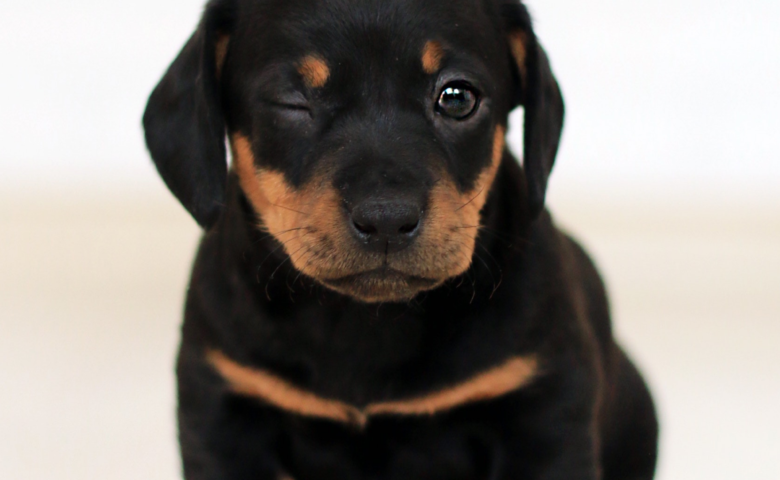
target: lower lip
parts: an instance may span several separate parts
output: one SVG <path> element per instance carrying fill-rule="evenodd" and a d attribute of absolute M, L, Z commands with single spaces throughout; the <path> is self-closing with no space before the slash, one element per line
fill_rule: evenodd
<path fill-rule="evenodd" d="M 324 280 L 327 283 L 336 286 L 342 286 L 358 282 L 374 281 L 390 283 L 405 283 L 411 286 L 428 287 L 436 285 L 437 281 L 417 276 L 405 274 L 402 272 L 392 269 L 378 269 L 333 279 Z"/>

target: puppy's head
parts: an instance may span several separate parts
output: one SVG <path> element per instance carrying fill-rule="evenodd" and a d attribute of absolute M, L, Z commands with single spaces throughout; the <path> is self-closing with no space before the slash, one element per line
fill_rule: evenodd
<path fill-rule="evenodd" d="M 563 103 L 545 54 L 536 41 L 526 9 L 514 0 L 215 0 L 208 4 L 202 23 L 152 95 L 144 119 L 148 146 L 163 180 L 203 227 L 214 225 L 224 203 L 226 176 L 226 142 L 233 152 L 233 166 L 243 192 L 257 213 L 258 223 L 279 241 L 297 269 L 329 288 L 366 302 L 403 301 L 464 273 L 471 264 L 483 209 L 504 156 L 507 115 L 517 105 L 525 106 L 525 172 L 528 209 L 535 216 L 543 207 L 547 179 L 555 158 L 563 120 Z"/>

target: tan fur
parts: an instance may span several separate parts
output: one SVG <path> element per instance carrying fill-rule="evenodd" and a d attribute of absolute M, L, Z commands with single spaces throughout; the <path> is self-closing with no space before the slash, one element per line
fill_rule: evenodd
<path fill-rule="evenodd" d="M 230 40 L 230 36 L 226 35 L 219 35 L 216 42 L 215 54 L 216 62 L 216 73 L 218 80 L 221 76 L 225 60 L 228 50 Z"/>
<path fill-rule="evenodd" d="M 262 221 L 261 227 L 269 232 L 283 245 L 293 264 L 300 271 L 314 277 L 325 275 L 338 267 L 327 263 L 323 259 L 328 257 L 328 248 L 339 242 L 344 233 L 337 227 L 343 222 L 339 217 L 338 195 L 321 177 L 309 183 L 305 188 L 295 189 L 286 180 L 283 173 L 256 168 L 250 141 L 239 133 L 232 136 L 232 144 L 235 166 L 241 186 Z"/>
<path fill-rule="evenodd" d="M 475 225 L 479 223 L 480 219 L 480 213 L 485 204 L 499 168 L 503 155 L 505 144 L 505 127 L 499 126 L 495 129 L 494 136 L 491 163 L 489 167 L 481 173 L 472 191 L 460 196 L 459 201 L 469 202 L 460 210 L 464 210 L 461 216 L 467 225 Z"/>
<path fill-rule="evenodd" d="M 445 412 L 467 404 L 498 398 L 528 386 L 539 374 L 538 362 L 535 357 L 515 357 L 498 366 L 457 385 L 412 399 L 369 404 L 362 409 L 339 401 L 323 398 L 294 386 L 282 379 L 266 371 L 240 365 L 219 352 L 211 351 L 207 357 L 208 361 L 227 382 L 231 390 L 237 394 L 256 398 L 283 410 L 306 417 L 320 418 L 365 427 L 370 417 L 390 415 L 423 416 Z"/>
<path fill-rule="evenodd" d="M 326 62 L 321 58 L 315 55 L 308 55 L 302 59 L 299 65 L 298 71 L 303 77 L 307 85 L 311 88 L 320 88 L 326 85 L 330 75 L 330 70 Z"/>
<path fill-rule="evenodd" d="M 423 70 L 430 75 L 437 73 L 440 69 L 445 55 L 444 49 L 440 43 L 436 41 L 428 41 L 423 48 L 422 61 Z"/>
<path fill-rule="evenodd" d="M 509 34 L 509 43 L 512 54 L 522 77 L 525 78 L 527 71 L 526 63 L 527 57 L 527 35 L 523 32 L 517 31 Z"/>
<path fill-rule="evenodd" d="M 477 235 L 481 226 L 481 212 L 486 202 L 502 159 L 505 143 L 505 127 L 499 126 L 495 129 L 491 164 L 480 175 L 471 191 L 461 194 L 451 181 L 443 180 L 434 187 L 431 198 L 431 218 L 429 222 L 438 226 L 438 228 L 423 235 L 431 235 L 429 243 L 436 245 L 452 245 L 457 247 L 449 254 L 459 259 L 447 267 L 447 277 L 451 278 L 464 273 L 471 265 Z"/>

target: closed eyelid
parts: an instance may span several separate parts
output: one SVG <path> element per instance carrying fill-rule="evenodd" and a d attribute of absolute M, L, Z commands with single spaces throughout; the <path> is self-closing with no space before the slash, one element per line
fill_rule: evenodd
<path fill-rule="evenodd" d="M 274 102 L 283 105 L 285 105 L 308 108 L 309 104 L 309 100 L 307 98 L 303 93 L 295 91 L 296 92 L 288 92 L 275 96 Z"/>

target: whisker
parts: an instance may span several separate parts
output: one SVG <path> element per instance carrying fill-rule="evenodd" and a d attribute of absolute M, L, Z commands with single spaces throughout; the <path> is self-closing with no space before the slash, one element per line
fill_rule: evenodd
<path fill-rule="evenodd" d="M 480 229 L 484 227 L 481 225 L 476 225 L 472 226 L 466 225 L 462 225 L 464 226 L 454 227 L 453 228 L 454 230 L 469 229 Z"/>
<path fill-rule="evenodd" d="M 273 206 L 280 208 L 297 213 L 301 214 L 302 215 L 311 215 L 310 213 L 302 212 L 276 203 L 272 203 Z"/>
<path fill-rule="evenodd" d="M 507 245 L 507 246 L 511 247 L 513 242 L 518 243 L 529 246 L 534 244 L 529 240 L 519 235 L 509 235 L 505 233 L 495 231 L 495 230 L 486 227 L 482 229 L 479 232 L 491 235 L 496 239 L 504 241 Z"/>
<path fill-rule="evenodd" d="M 481 248 L 490 258 L 499 270 L 500 273 L 502 269 L 501 265 L 494 256 L 489 250 L 489 249 L 482 244 L 478 239 L 475 240 L 475 245 Z"/>
<path fill-rule="evenodd" d="M 300 248 L 291 254 L 282 262 L 277 267 L 272 273 L 269 277 L 269 281 L 275 279 L 275 275 L 284 264 L 289 261 L 292 261 L 292 259 L 297 253 L 306 248 L 309 248 L 305 245 L 302 245 Z"/>
<path fill-rule="evenodd" d="M 280 232 L 276 233 L 269 233 L 265 235 L 257 240 L 253 242 L 253 244 L 257 244 L 268 238 L 273 237 L 275 237 L 289 233 L 308 229 L 310 227 L 301 227 L 297 228 L 294 228 Z"/>
<path fill-rule="evenodd" d="M 280 245 L 271 251 L 262 262 L 258 265 L 257 270 L 257 279 L 258 285 L 260 282 L 260 277 L 259 279 L 260 272 L 262 268 L 265 264 L 271 257 L 273 255 L 280 250 L 284 248 L 284 244 L 280 244 Z"/>
<path fill-rule="evenodd" d="M 498 269 L 499 278 L 497 283 L 494 278 L 494 287 L 489 298 L 493 300 L 493 298 L 504 281 L 503 270 L 500 263 L 499 263 L 488 249 L 477 240 L 476 245 L 480 247 L 491 259 Z"/>
<path fill-rule="evenodd" d="M 257 268 L 258 276 L 260 271 L 265 264 L 273 255 L 286 246 L 284 242 L 279 241 L 280 245 L 272 250 L 258 266 Z M 302 235 L 300 234 L 296 236 L 286 239 L 285 242 L 288 242 L 300 238 L 302 238 L 313 233 L 307 229 L 302 229 L 306 230 Z M 258 281 L 259 284 L 259 278 Z"/>
<path fill-rule="evenodd" d="M 298 274 L 292 284 L 292 286 L 289 282 L 289 278 L 292 271 L 288 271 L 288 273 L 285 282 L 291 294 L 290 296 L 291 300 L 293 300 L 292 296 L 295 292 L 294 286 L 303 271 L 308 265 L 313 256 L 313 254 L 303 267 L 303 269 L 298 269 L 296 266 L 293 270 L 298 270 Z M 307 246 L 305 251 L 300 254 L 297 261 L 299 261 L 306 255 L 315 251 L 312 247 Z M 292 261 L 293 265 L 295 265 L 296 261 Z"/>
<path fill-rule="evenodd" d="M 479 238 L 475 238 L 475 247 L 481 248 L 489 257 L 498 269 L 499 280 L 497 281 L 490 267 L 476 250 L 474 250 L 474 256 L 484 265 L 491 277 L 494 286 L 490 298 L 492 299 L 500 286 L 503 282 L 503 270 L 501 264 L 496 259 L 494 255 L 480 242 Z M 465 234 L 454 231 L 452 232 L 468 238 Z"/>
<path fill-rule="evenodd" d="M 495 278 L 493 275 L 492 271 L 488 265 L 485 261 L 479 254 L 475 249 L 474 253 L 474 257 L 478 259 L 484 266 L 488 273 L 491 277 L 491 280 L 494 285 L 496 284 Z"/>
<path fill-rule="evenodd" d="M 304 270 L 308 267 L 313 259 L 317 256 L 318 252 L 312 248 L 309 248 L 306 253 L 311 253 L 310 257 L 309 258 L 304 265 L 303 268 L 299 269 L 299 271 L 296 277 L 293 281 L 293 285 L 295 285 L 302 276 L 304 274 Z"/>
<path fill-rule="evenodd" d="M 465 204 L 454 211 L 457 212 L 461 210 L 473 202 L 481 195 L 484 190 L 484 185 L 477 194 L 470 200 Z"/>
<path fill-rule="evenodd" d="M 269 277 L 265 287 L 266 298 L 270 301 L 272 300 L 270 295 L 269 288 L 272 280 L 274 280 L 276 274 L 279 270 L 284 265 L 291 260 L 293 255 L 294 255 L 307 246 L 304 245 L 292 254 L 287 256 L 276 268 Z"/>
<path fill-rule="evenodd" d="M 464 276 L 470 280 L 473 293 L 469 304 L 473 304 L 476 297 L 476 277 L 472 274 L 471 270 L 471 266 L 473 262 L 473 255 L 471 258 L 463 252 L 463 249 L 458 249 L 462 257 L 466 260 L 470 267 L 464 272 Z M 461 281 L 456 288 L 460 288 L 464 282 L 464 277 Z"/>
<path fill-rule="evenodd" d="M 479 229 L 478 235 L 483 234 L 491 235 L 495 238 L 504 242 L 510 247 L 512 246 L 512 242 L 517 242 L 532 246 L 532 242 L 518 235 L 508 235 L 502 232 L 498 232 L 490 228 L 483 225 L 463 225 L 458 227 L 452 227 L 452 230 Z"/>

